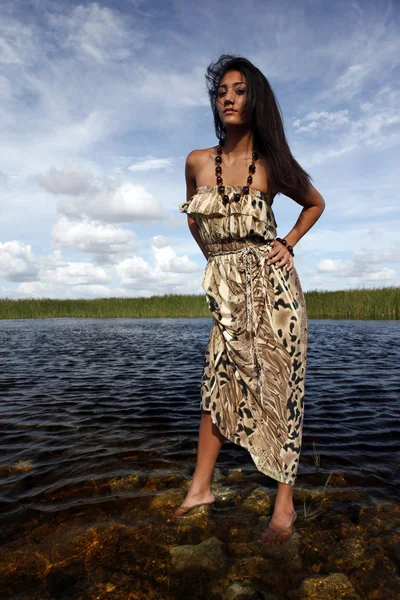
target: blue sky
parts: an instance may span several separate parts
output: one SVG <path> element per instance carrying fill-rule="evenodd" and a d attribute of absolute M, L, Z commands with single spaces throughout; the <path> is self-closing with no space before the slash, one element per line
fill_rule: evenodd
<path fill-rule="evenodd" d="M 295 247 L 295 262 L 304 290 L 400 285 L 399 208 L 400 74 L 400 4 L 388 1 L 278 1 L 152 1 L 132 0 L 90 2 L 2 0 L 0 11 L 0 184 L 2 188 L 0 222 L 0 296 L 12 298 L 84 298 L 202 293 L 201 280 L 206 262 L 177 206 L 186 199 L 184 161 L 190 150 L 209 147 L 217 143 L 204 77 L 207 65 L 223 53 L 244 55 L 263 71 L 273 87 L 283 113 L 286 134 L 294 156 L 311 175 L 327 206 L 320 220 Z M 273 206 L 281 238 L 293 227 L 301 208 L 289 198 L 279 194 Z"/>

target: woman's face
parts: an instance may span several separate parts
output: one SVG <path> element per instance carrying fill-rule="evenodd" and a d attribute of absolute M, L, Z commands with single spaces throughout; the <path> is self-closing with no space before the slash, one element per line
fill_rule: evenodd
<path fill-rule="evenodd" d="M 226 73 L 222 78 L 217 91 L 217 107 L 221 121 L 227 126 L 231 124 L 241 124 L 245 122 L 243 116 L 243 111 L 246 99 L 246 79 L 239 71 L 231 70 Z"/>

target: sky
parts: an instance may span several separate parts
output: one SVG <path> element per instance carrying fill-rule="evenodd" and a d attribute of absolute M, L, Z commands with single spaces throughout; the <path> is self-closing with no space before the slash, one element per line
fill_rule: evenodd
<path fill-rule="evenodd" d="M 184 167 L 188 152 L 218 144 L 204 78 L 207 66 L 222 54 L 242 55 L 253 62 L 269 80 L 281 107 L 287 140 L 295 158 L 309 174 L 327 204 L 322 216 L 295 246 L 295 264 L 304 291 L 400 285 L 399 199 L 400 131 L 400 2 L 380 0 L 346 1 L 299 0 L 141 1 L 1 0 L 0 13 L 0 298 L 70 298 L 131 297 L 171 294 L 204 294 L 201 283 L 206 261 L 177 205 L 187 200 Z M 280 238 L 287 234 L 296 222 L 302 207 L 280 193 L 274 200 L 273 208 Z"/>

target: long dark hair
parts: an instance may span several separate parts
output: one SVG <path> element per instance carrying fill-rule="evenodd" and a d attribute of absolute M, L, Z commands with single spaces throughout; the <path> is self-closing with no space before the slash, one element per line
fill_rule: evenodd
<path fill-rule="evenodd" d="M 250 121 L 253 134 L 254 149 L 267 156 L 270 166 L 271 188 L 278 191 L 294 189 L 305 193 L 309 190 L 312 178 L 299 164 L 292 155 L 285 134 L 281 109 L 270 84 L 261 71 L 248 60 L 240 56 L 226 55 L 221 55 L 217 61 L 211 63 L 207 68 L 206 75 L 207 87 L 213 113 L 216 135 L 223 146 L 225 139 L 225 127 L 219 116 L 217 105 L 219 83 L 227 71 L 237 70 L 246 78 L 246 102 L 243 113 L 244 117 Z"/>

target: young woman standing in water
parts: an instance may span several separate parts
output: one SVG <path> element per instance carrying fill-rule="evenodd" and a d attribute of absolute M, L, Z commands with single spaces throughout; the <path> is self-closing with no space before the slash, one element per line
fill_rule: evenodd
<path fill-rule="evenodd" d="M 182 504 L 169 517 L 167 522 L 171 524 L 193 507 L 215 503 L 211 482 L 216 461 L 224 440 L 228 439 L 248 450 L 258 470 L 277 481 L 278 487 L 272 519 L 257 541 L 280 544 L 291 536 L 296 514 L 293 503 L 293 492 L 300 456 L 304 410 L 304 386 L 307 344 L 307 316 L 303 293 L 294 264 L 294 247 L 319 218 L 326 206 L 322 196 L 311 184 L 311 178 L 294 159 L 286 140 L 279 107 L 268 80 L 251 62 L 241 57 L 223 55 L 208 67 L 206 75 L 218 144 L 210 148 L 190 152 L 186 160 L 187 200 L 178 208 L 187 214 L 190 230 L 207 260 L 202 283 L 213 320 L 205 356 L 200 402 L 201 416 L 196 467 L 190 487 Z M 294 227 L 282 238 L 277 237 L 277 226 L 272 209 L 273 198 L 281 192 L 303 207 Z"/>

